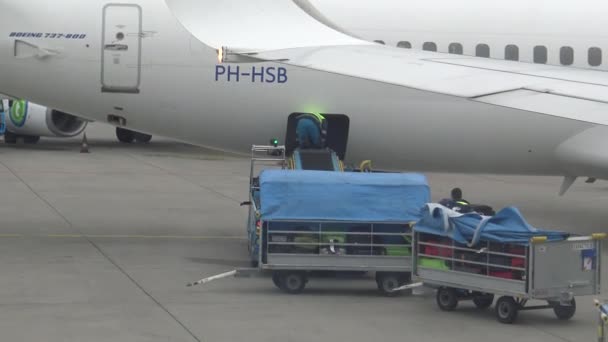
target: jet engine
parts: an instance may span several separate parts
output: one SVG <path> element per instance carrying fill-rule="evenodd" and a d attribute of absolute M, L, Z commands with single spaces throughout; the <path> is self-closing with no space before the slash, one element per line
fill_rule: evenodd
<path fill-rule="evenodd" d="M 57 137 L 64 138 L 76 136 L 83 132 L 88 122 L 71 114 L 49 108 L 24 100 L 16 100 L 12 101 L 6 113 L 6 129 L 5 142 L 10 143 L 14 143 L 18 137 L 23 137 L 26 142 L 34 143 L 38 141 L 40 137 Z"/>

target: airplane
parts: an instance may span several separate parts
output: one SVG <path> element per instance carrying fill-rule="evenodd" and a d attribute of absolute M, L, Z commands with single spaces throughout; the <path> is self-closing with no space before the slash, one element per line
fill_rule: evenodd
<path fill-rule="evenodd" d="M 5 113 L 5 119 L 4 142 L 7 144 L 16 144 L 20 138 L 26 144 L 34 144 L 38 143 L 41 137 L 62 138 L 69 138 L 77 136 L 83 133 L 90 121 L 81 118 L 81 117 L 50 108 L 22 99 L 13 100 L 7 98 L 0 100 L 0 112 Z M 153 139 L 151 135 L 116 127 L 116 136 L 119 141 L 123 143 L 148 143 Z"/>
<path fill-rule="evenodd" d="M 388 0 L 377 2 L 329 0 L 221 0 L 129 0 L 121 4 L 106 0 L 58 0 L 50 4 L 45 0 L 0 0 L 0 7 L 5 19 L 0 24 L 0 91 L 16 98 L 24 98 L 67 113 L 85 113 L 83 119 L 105 122 L 127 129 L 172 137 L 185 142 L 228 151 L 246 153 L 251 145 L 284 134 L 289 117 L 294 113 L 316 112 L 348 118 L 348 161 L 371 159 L 382 169 L 479 173 L 564 175 L 561 194 L 580 176 L 608 179 L 608 153 L 603 147 L 608 141 L 608 117 L 602 113 L 608 104 L 606 68 L 597 52 L 606 42 L 601 25 L 608 4 L 583 0 L 574 7 L 564 1 L 516 0 L 502 4 L 471 0 L 455 3 L 443 0 L 421 2 Z M 381 45 L 366 40 L 400 40 L 401 47 Z M 407 49 L 407 45 L 422 44 L 425 50 L 449 49 L 448 53 Z M 588 54 L 588 66 L 583 66 L 583 55 Z"/>

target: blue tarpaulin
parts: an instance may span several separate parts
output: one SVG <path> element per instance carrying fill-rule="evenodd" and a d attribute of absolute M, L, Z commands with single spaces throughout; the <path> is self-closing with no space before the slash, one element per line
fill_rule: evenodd
<path fill-rule="evenodd" d="M 283 170 L 264 170 L 260 176 L 261 214 L 263 220 L 302 220 L 325 221 L 376 222 L 385 222 L 402 223 L 416 221 L 421 218 L 421 209 L 430 199 L 430 191 L 426 178 L 420 174 L 386 173 L 367 173 Z"/>
<path fill-rule="evenodd" d="M 565 233 L 538 229 L 533 227 L 526 222 L 519 210 L 513 207 L 508 207 L 500 211 L 494 216 L 490 217 L 472 213 L 461 214 L 437 204 L 427 204 L 422 211 L 422 218 L 415 226 L 415 231 L 448 237 L 459 243 L 474 246 L 480 241 L 520 244 L 528 244 L 531 238 L 535 236 L 546 236 L 549 241 L 564 240 L 569 235 Z"/>

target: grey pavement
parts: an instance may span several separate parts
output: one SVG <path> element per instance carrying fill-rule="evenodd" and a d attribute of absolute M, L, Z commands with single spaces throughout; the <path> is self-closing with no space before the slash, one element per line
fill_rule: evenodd
<path fill-rule="evenodd" d="M 354 280 L 312 279 L 304 294 L 292 296 L 281 293 L 265 278 L 221 280 L 201 287 L 186 288 L 187 282 L 247 265 L 247 250 L 244 235 L 246 212 L 238 203 L 247 197 L 248 159 L 193 147 L 159 138 L 146 145 L 126 145 L 115 142 L 112 128 L 94 124 L 88 131 L 91 154 L 80 154 L 78 139 L 60 140 L 43 139 L 39 145 L 10 147 L 0 144 L 0 329 L 2 341 L 365 341 L 401 340 L 406 341 L 596 341 L 596 317 L 591 297 L 579 298 L 577 315 L 569 322 L 558 321 L 550 311 L 523 312 L 514 326 L 498 324 L 491 311 L 478 311 L 465 302 L 454 313 L 441 312 L 436 306 L 432 290 L 424 289 L 409 297 L 385 298 L 378 295 L 372 279 Z M 550 177 L 428 174 L 435 200 L 445 196 L 453 186 L 460 186 L 470 201 L 488 203 L 498 208 L 515 204 L 533 225 L 581 233 L 607 232 L 608 183 L 586 184 L 579 180 L 565 197 L 556 196 L 561 179 Z"/>

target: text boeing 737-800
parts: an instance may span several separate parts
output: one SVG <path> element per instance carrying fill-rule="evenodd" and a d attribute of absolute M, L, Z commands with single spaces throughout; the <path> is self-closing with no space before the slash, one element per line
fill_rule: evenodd
<path fill-rule="evenodd" d="M 375 24 L 393 37 L 403 33 L 403 27 L 388 27 L 381 16 L 404 9 L 404 1 L 382 1 L 385 11 L 374 10 L 374 15 L 356 23 L 367 30 L 352 27 L 330 9 L 332 1 L 210 0 L 134 0 L 121 3 L 106 0 L 0 1 L 4 19 L 0 24 L 0 93 L 27 99 L 67 113 L 82 113 L 87 119 L 107 122 L 139 131 L 173 137 L 189 143 L 238 152 L 247 151 L 251 145 L 284 134 L 288 116 L 295 111 L 346 114 L 350 122 L 347 160 L 373 159 L 381 168 L 435 171 L 564 175 L 569 183 L 578 175 L 608 179 L 608 130 L 604 107 L 608 106 L 607 78 L 604 71 L 482 58 L 384 46 L 363 41 L 348 32 L 365 36 Z M 545 1 L 518 1 L 513 10 L 497 19 L 502 22 L 490 28 L 497 30 L 517 22 L 517 15 L 532 6 L 540 19 Z M 608 5 L 589 7 L 587 19 L 608 13 Z M 452 11 L 455 16 L 460 8 L 465 14 L 480 1 L 468 0 Z M 560 16 L 548 10 L 550 24 L 560 23 Z M 478 32 L 489 41 L 500 32 Z M 436 34 L 444 41 L 450 29 Z M 573 28 L 564 39 L 578 36 Z M 347 2 L 341 15 L 349 17 Z M 602 44 L 605 39 L 597 33 L 597 44 Z M 546 6 L 563 6 L 559 0 Z M 592 42 L 593 35 L 585 35 L 586 41 Z M 468 21 L 481 20 L 476 15 Z"/>

